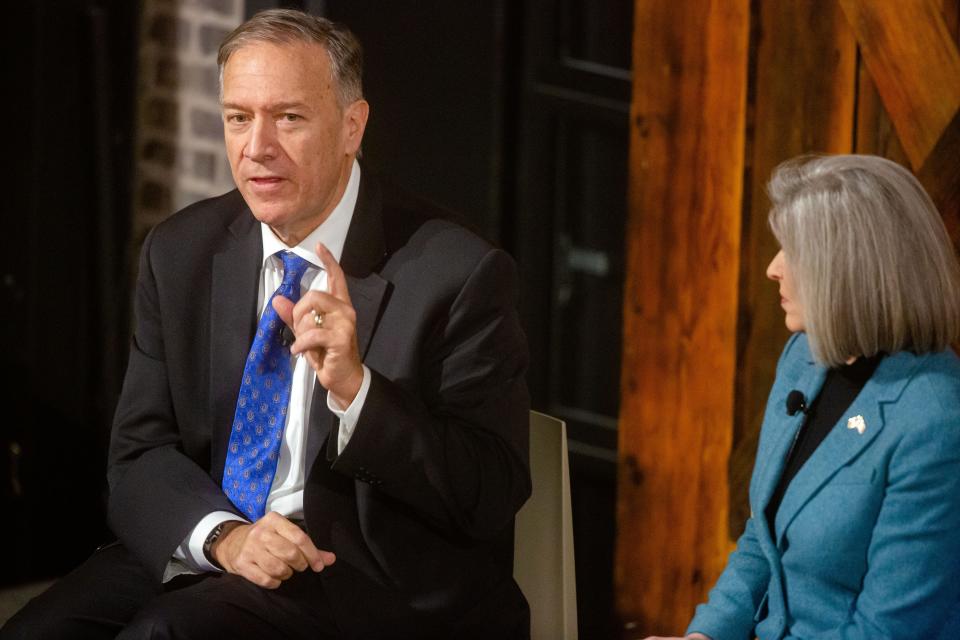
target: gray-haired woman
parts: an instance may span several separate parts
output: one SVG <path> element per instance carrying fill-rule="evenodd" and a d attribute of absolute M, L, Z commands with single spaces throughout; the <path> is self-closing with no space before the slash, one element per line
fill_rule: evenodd
<path fill-rule="evenodd" d="M 910 640 L 948 635 L 947 618 L 960 610 L 960 360 L 948 346 L 960 336 L 960 268 L 940 216 L 922 187 L 907 170 L 883 158 L 856 154 L 797 159 L 779 166 L 770 182 L 770 225 L 782 248 L 768 268 L 767 275 L 778 284 L 787 327 L 794 332 L 781 356 L 765 414 L 750 490 L 751 517 L 724 572 L 688 627 L 687 638 L 785 640 Z"/>

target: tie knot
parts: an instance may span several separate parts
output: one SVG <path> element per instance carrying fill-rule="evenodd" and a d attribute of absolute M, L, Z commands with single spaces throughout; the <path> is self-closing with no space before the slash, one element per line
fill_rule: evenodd
<path fill-rule="evenodd" d="M 290 251 L 279 252 L 284 268 L 282 286 L 292 287 L 299 283 L 310 263 Z"/>

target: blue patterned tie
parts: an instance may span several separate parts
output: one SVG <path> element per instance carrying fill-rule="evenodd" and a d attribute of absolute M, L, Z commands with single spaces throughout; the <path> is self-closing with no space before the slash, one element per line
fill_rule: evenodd
<path fill-rule="evenodd" d="M 295 302 L 300 298 L 300 281 L 310 263 L 290 252 L 279 253 L 284 265 L 283 281 L 266 305 L 258 325 L 256 335 L 246 361 L 226 458 L 222 486 L 225 493 L 237 508 L 254 521 L 264 515 L 267 497 L 276 471 L 289 400 L 292 368 L 289 347 L 284 345 L 281 337 L 284 324 L 270 303 L 278 293 Z"/>

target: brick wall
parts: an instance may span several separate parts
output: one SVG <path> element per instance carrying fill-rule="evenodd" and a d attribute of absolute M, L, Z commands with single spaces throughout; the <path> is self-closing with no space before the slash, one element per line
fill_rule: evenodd
<path fill-rule="evenodd" d="M 132 257 L 138 255 L 143 238 L 152 226 L 178 209 L 194 201 L 231 190 L 234 186 L 224 151 L 222 126 L 218 101 L 216 54 L 220 41 L 243 20 L 244 0 L 144 0 L 142 6 L 139 69 L 134 217 L 132 228 Z"/>

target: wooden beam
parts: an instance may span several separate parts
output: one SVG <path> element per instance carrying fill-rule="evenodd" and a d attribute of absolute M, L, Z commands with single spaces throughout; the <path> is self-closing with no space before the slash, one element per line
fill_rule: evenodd
<path fill-rule="evenodd" d="M 739 537 L 749 513 L 747 493 L 757 445 L 757 438 L 780 351 L 787 337 L 777 286 L 766 278 L 765 268 L 779 248 L 766 222 L 770 205 L 765 188 L 773 169 L 784 160 L 806 153 L 850 153 L 853 142 L 857 56 L 855 37 L 835 0 L 782 0 L 757 3 L 760 39 L 756 43 L 752 150 L 748 158 L 751 167 L 746 187 L 747 205 L 744 209 L 737 377 L 736 415 L 730 469 L 731 506 L 730 513 L 730 533 L 733 538 Z"/>
<path fill-rule="evenodd" d="M 862 54 L 914 170 L 919 170 L 924 164 L 960 107 L 960 54 L 945 21 L 942 6 L 933 0 L 900 0 L 893 2 L 870 0 L 838 0 L 860 43 Z"/>
<path fill-rule="evenodd" d="M 727 530 L 727 470 L 733 417 L 737 311 L 748 55 L 749 0 L 636 0 L 630 145 L 630 180 L 622 387 L 616 579 L 618 612 L 635 633 L 680 633 L 722 569 L 730 546 Z"/>

